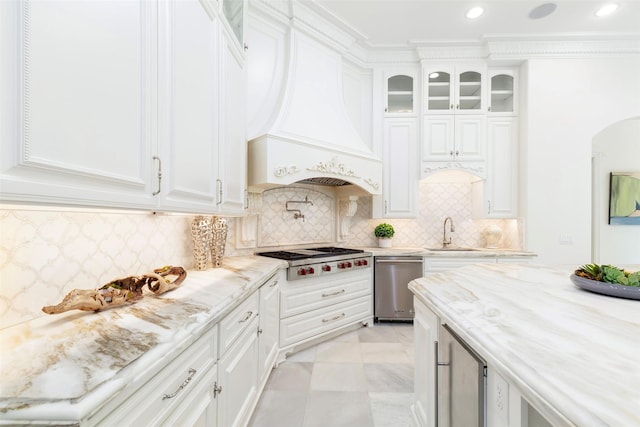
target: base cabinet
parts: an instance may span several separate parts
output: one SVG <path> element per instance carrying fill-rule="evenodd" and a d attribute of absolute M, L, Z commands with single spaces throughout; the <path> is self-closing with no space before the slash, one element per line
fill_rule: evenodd
<path fill-rule="evenodd" d="M 216 326 L 186 349 L 141 386 L 137 384 L 135 378 L 120 397 L 112 401 L 90 419 L 87 425 L 113 426 L 168 425 L 193 426 L 216 426 L 217 403 L 214 397 L 214 392 L 217 379 L 217 368 L 216 364 L 218 335 Z"/>
<path fill-rule="evenodd" d="M 279 329 L 279 282 L 284 279 L 284 269 L 280 275 L 272 278 L 264 285 L 259 290 L 260 301 L 259 316 L 259 343 L 258 366 L 259 384 L 262 388 L 267 380 L 274 364 L 278 353 Z"/>
<path fill-rule="evenodd" d="M 258 320 L 256 316 L 245 331 L 221 358 L 219 362 L 219 378 L 222 389 L 218 397 L 218 426 L 243 426 L 247 424 L 258 394 L 258 336 L 257 332 L 258 326 Z"/>
<path fill-rule="evenodd" d="M 413 415 L 418 426 L 432 427 L 436 425 L 436 345 L 438 338 L 439 320 L 436 315 L 418 300 L 414 298 L 415 315 L 414 320 L 414 339 L 416 355 L 421 355 L 415 359 L 414 374 L 414 384 L 415 401 L 413 407 Z"/>

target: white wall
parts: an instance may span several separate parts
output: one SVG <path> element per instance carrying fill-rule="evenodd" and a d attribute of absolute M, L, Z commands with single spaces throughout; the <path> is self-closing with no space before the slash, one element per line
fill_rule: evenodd
<path fill-rule="evenodd" d="M 594 174 L 594 239 L 598 244 L 594 254 L 594 261 L 599 263 L 619 265 L 626 264 L 640 264 L 640 227 L 632 225 L 608 225 L 610 172 L 640 172 L 640 117 L 633 119 L 627 120 L 614 124 L 598 134 L 593 140 L 594 166 L 593 170 Z"/>
<path fill-rule="evenodd" d="M 527 95 L 521 116 L 525 122 L 521 133 L 523 169 L 520 197 L 527 201 L 522 206 L 521 215 L 526 218 L 527 249 L 539 253 L 539 262 L 557 264 L 577 264 L 589 262 L 591 258 L 591 150 L 593 137 L 613 123 L 640 115 L 640 58 L 610 58 L 595 59 L 531 59 L 524 66 L 524 91 Z"/>

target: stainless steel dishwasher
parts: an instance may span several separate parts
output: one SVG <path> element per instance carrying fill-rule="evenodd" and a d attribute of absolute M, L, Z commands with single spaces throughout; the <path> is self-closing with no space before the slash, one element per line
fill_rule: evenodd
<path fill-rule="evenodd" d="M 408 290 L 408 283 L 412 280 L 423 276 L 423 258 L 419 256 L 376 256 L 374 266 L 374 319 L 379 320 L 413 320 L 414 314 L 413 294 Z"/>

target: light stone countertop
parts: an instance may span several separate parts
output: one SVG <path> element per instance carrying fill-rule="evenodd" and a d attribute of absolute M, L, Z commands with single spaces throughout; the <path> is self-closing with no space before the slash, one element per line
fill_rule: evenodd
<path fill-rule="evenodd" d="M 43 317 L 0 331 L 0 421 L 9 419 L 80 420 L 95 412 L 133 379 L 155 371 L 173 359 L 238 305 L 279 269 L 287 267 L 287 263 L 280 260 L 257 256 L 225 257 L 222 267 L 203 271 L 189 271 L 186 280 L 176 289 L 157 297 L 150 293 L 137 303 L 94 313 L 75 310 L 57 315 Z"/>
<path fill-rule="evenodd" d="M 578 288 L 568 279 L 575 267 L 567 266 L 555 268 L 537 265 L 483 264 L 465 267 L 412 281 L 409 286 L 419 300 L 423 302 L 485 359 L 490 369 L 494 369 L 510 383 L 554 426 L 640 426 L 640 301 L 615 298 L 588 292 Z"/>
<path fill-rule="evenodd" d="M 535 253 L 527 251 L 507 249 L 495 249 L 477 248 L 467 251 L 439 251 L 418 247 L 394 247 L 390 248 L 368 247 L 361 247 L 360 249 L 373 253 L 374 256 L 420 256 L 432 258 L 451 258 L 456 259 L 463 258 L 514 257 L 521 257 L 532 258 L 537 256 Z"/>

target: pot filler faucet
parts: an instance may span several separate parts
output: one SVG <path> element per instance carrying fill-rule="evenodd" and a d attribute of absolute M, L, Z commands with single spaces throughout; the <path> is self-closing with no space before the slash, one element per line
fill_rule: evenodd
<path fill-rule="evenodd" d="M 447 247 L 447 246 L 452 244 L 452 239 L 450 234 L 449 240 L 446 239 L 446 235 L 447 227 L 446 229 L 447 223 L 448 220 L 450 223 L 450 231 L 451 233 L 455 231 L 455 227 L 453 223 L 453 221 L 451 217 L 447 217 L 444 221 L 443 230 L 443 247 Z"/>

